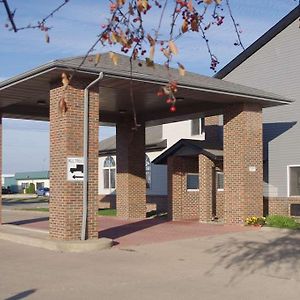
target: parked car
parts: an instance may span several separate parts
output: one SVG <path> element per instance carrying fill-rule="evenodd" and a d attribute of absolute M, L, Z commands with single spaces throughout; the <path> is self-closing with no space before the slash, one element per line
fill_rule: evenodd
<path fill-rule="evenodd" d="M 6 187 L 2 187 L 2 194 L 11 194 L 11 191 L 10 187 L 4 188 Z"/>
<path fill-rule="evenodd" d="M 46 187 L 42 188 L 39 188 L 36 192 L 38 196 L 49 196 L 50 194 L 50 189 Z"/>

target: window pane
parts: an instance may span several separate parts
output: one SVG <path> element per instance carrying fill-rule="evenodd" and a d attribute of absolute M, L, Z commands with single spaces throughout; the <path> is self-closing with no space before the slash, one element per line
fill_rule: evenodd
<path fill-rule="evenodd" d="M 300 194 L 300 167 L 290 167 L 290 196 L 299 196 Z"/>
<path fill-rule="evenodd" d="M 191 135 L 199 135 L 200 133 L 200 124 L 199 119 L 195 119 L 191 121 Z"/>
<path fill-rule="evenodd" d="M 199 175 L 197 174 L 188 174 L 187 177 L 187 188 L 188 190 L 193 189 L 199 189 Z"/>
<path fill-rule="evenodd" d="M 146 188 L 150 188 L 151 182 L 151 163 L 149 158 L 146 154 L 145 159 L 145 168 L 146 184 Z"/>
<path fill-rule="evenodd" d="M 216 178 L 217 189 L 224 189 L 224 173 L 219 172 L 215 175 L 217 175 Z"/>
<path fill-rule="evenodd" d="M 111 174 L 110 172 L 111 175 L 110 180 L 111 180 L 110 184 L 112 184 L 110 186 L 113 190 L 115 187 L 115 169 L 112 169 L 110 170 Z"/>
<path fill-rule="evenodd" d="M 105 169 L 103 170 L 104 180 L 104 188 L 107 189 L 109 188 L 109 169 Z"/>

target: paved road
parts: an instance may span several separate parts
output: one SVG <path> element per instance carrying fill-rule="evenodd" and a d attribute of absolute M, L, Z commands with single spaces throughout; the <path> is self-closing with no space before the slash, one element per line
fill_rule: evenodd
<path fill-rule="evenodd" d="M 191 299 L 215 300 L 256 299 L 261 300 L 268 299 L 277 300 L 281 299 L 298 300 L 300 292 L 300 233 L 287 233 L 280 231 L 249 231 L 245 232 L 211 236 L 199 238 L 126 248 L 115 248 L 100 252 L 77 254 L 56 253 L 41 249 L 18 245 L 8 242 L 0 241 L 0 261 L 1 269 L 0 292 L 0 299 L 62 299 L 66 300 L 87 299 Z"/>

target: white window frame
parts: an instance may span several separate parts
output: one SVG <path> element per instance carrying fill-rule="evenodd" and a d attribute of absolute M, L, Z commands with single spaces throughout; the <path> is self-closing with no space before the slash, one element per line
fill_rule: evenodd
<path fill-rule="evenodd" d="M 147 171 L 146 166 L 147 168 L 147 159 L 149 162 L 149 169 L 148 171 L 150 175 L 150 179 L 149 186 L 145 188 L 148 190 L 151 190 L 152 184 L 152 164 L 150 158 L 146 153 L 145 155 L 145 170 L 146 184 L 147 182 L 147 177 L 146 175 Z"/>
<path fill-rule="evenodd" d="M 201 118 L 198 118 L 191 120 L 191 129 L 190 127 L 191 136 L 197 136 L 201 135 L 200 136 L 204 134 L 205 130 L 205 118 L 203 117 L 199 117 Z M 197 133 L 193 133 L 193 125 L 194 121 L 196 121 L 197 119 L 197 122 L 199 129 Z"/>
<path fill-rule="evenodd" d="M 293 167 L 300 167 L 299 163 L 298 165 L 287 165 L 287 197 L 299 197 L 300 195 L 290 195 L 290 168 Z"/>
<path fill-rule="evenodd" d="M 103 178 L 102 183 L 103 181 L 103 187 L 104 191 L 109 191 L 110 193 L 116 190 L 116 162 L 114 158 L 110 155 L 108 156 L 106 156 L 103 162 L 102 174 Z M 105 167 L 104 165 L 107 158 L 109 158 L 110 156 L 113 160 L 115 165 L 112 167 L 113 166 Z M 111 171 L 114 170 L 115 170 L 115 186 L 113 189 L 111 186 Z M 109 170 L 108 175 L 109 173 L 108 183 L 109 181 L 109 187 L 107 188 L 105 188 L 105 174 L 104 170 Z"/>
<path fill-rule="evenodd" d="M 195 192 L 199 191 L 200 184 L 199 173 L 187 173 L 186 176 L 186 188 L 187 192 Z M 188 180 L 187 179 L 189 175 L 197 175 L 198 177 L 198 189 L 188 189 L 187 184 L 188 184 Z"/>
<path fill-rule="evenodd" d="M 224 176 L 224 172 L 220 171 L 216 171 L 216 190 L 219 191 L 224 191 L 224 188 L 218 188 L 218 182 L 217 178 L 218 174 L 223 174 L 223 178 Z M 224 181 L 223 184 L 224 186 Z"/>

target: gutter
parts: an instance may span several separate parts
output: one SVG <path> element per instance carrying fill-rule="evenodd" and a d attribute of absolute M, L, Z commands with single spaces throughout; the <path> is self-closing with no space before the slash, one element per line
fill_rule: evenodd
<path fill-rule="evenodd" d="M 84 93 L 84 138 L 83 136 L 84 142 L 83 140 L 84 144 L 83 146 L 84 150 L 84 164 L 83 169 L 84 169 L 83 192 L 83 208 L 82 221 L 81 236 L 81 240 L 86 240 L 87 238 L 87 227 L 88 205 L 88 176 L 89 172 L 88 165 L 88 156 L 89 128 L 89 89 L 99 81 L 103 78 L 103 72 L 100 72 L 98 78 L 93 81 L 85 88 Z"/>

